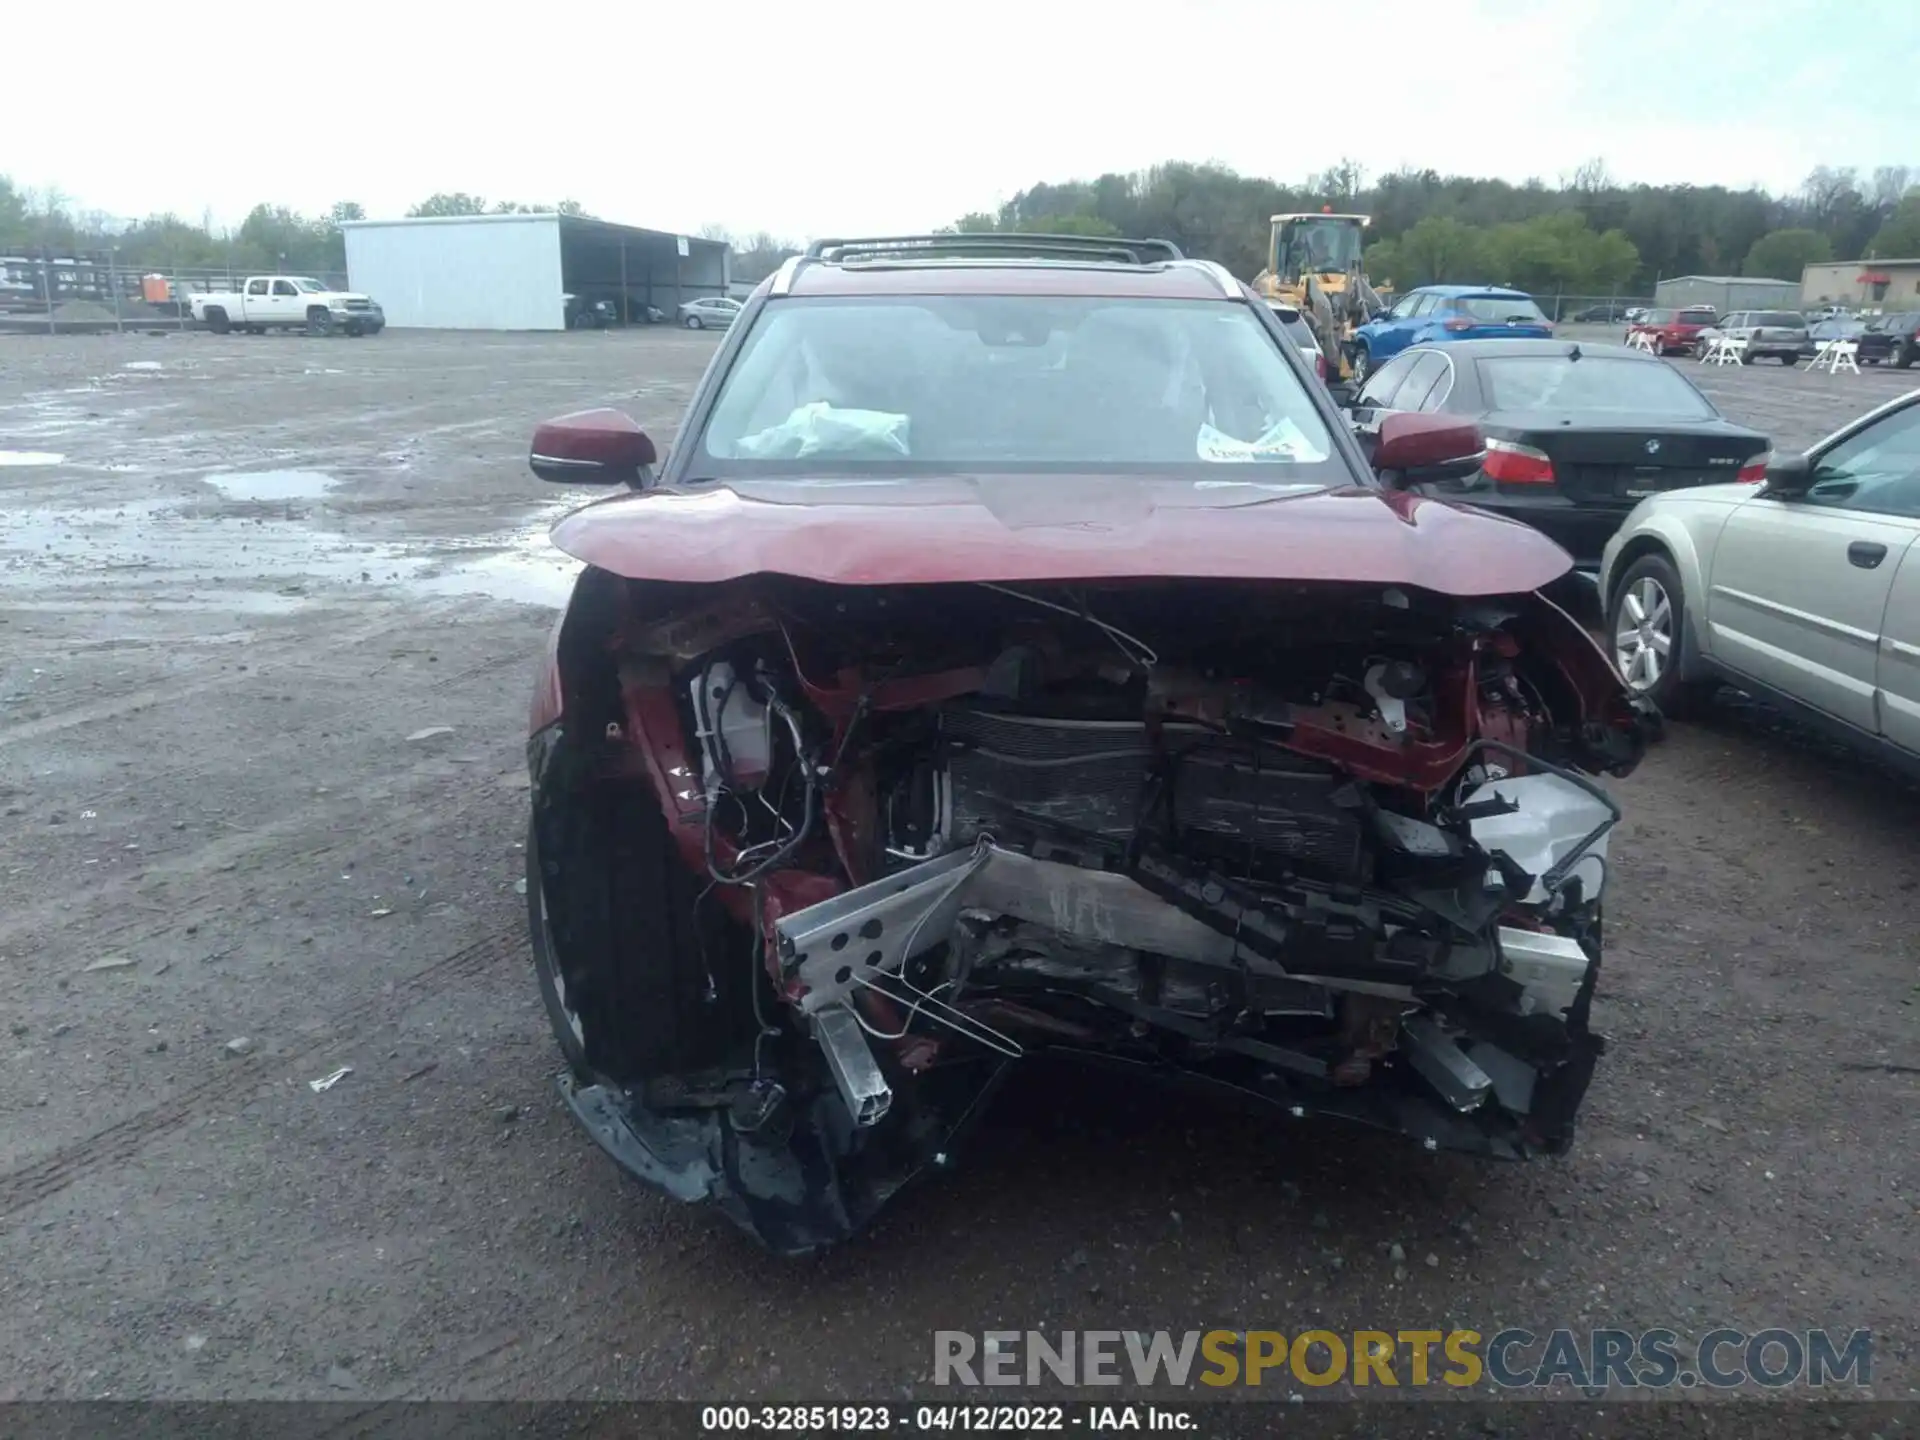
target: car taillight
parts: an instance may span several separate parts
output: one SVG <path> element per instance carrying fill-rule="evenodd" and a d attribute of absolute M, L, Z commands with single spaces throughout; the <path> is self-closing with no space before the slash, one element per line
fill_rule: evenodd
<path fill-rule="evenodd" d="M 1323 352 L 1316 350 L 1314 354 L 1314 364 L 1317 376 L 1323 381 L 1327 380 L 1328 371 L 1326 358 Z"/>
<path fill-rule="evenodd" d="M 1737 482 L 1746 484 L 1759 483 L 1764 480 L 1767 466 L 1767 456 L 1764 452 L 1749 459 L 1739 470 L 1736 477 Z"/>
<path fill-rule="evenodd" d="M 1554 484 L 1556 478 L 1551 460 L 1546 453 L 1533 447 L 1496 439 L 1487 439 L 1486 456 L 1482 467 L 1486 475 L 1499 483 L 1516 484 Z"/>

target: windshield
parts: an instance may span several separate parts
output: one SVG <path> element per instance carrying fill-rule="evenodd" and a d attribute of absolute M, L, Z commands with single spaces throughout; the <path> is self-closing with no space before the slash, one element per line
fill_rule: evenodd
<path fill-rule="evenodd" d="M 293 285 L 303 293 L 326 293 L 328 288 L 317 280 L 309 277 L 290 277 Z"/>
<path fill-rule="evenodd" d="M 1499 324 L 1518 320 L 1533 323 L 1547 323 L 1547 317 L 1531 298 L 1523 296 L 1471 295 L 1456 298 L 1450 304 L 1475 319 L 1488 323 Z"/>
<path fill-rule="evenodd" d="M 1577 360 L 1558 355 L 1484 358 L 1476 362 L 1490 410 L 1618 411 L 1680 419 L 1714 419 L 1717 413 L 1694 387 L 1670 366 L 1634 360 L 1587 356 Z"/>
<path fill-rule="evenodd" d="M 1346 272 L 1360 265 L 1362 256 L 1362 230 L 1356 221 L 1323 217 L 1291 220 L 1281 225 L 1279 270 L 1288 274 Z"/>
<path fill-rule="evenodd" d="M 940 296 L 789 299 L 764 307 L 723 382 L 699 444 L 705 473 L 737 476 L 1095 472 L 1218 479 L 1223 465 L 1284 471 L 1286 481 L 1317 485 L 1353 483 L 1304 384 L 1257 316 L 1245 305 L 1222 302 L 967 294 Z"/>

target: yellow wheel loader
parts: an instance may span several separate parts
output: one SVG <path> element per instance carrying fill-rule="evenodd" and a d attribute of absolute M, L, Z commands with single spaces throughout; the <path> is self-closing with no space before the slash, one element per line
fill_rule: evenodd
<path fill-rule="evenodd" d="M 1267 266 L 1254 280 L 1253 289 L 1267 300 L 1295 307 L 1313 330 L 1326 356 L 1330 382 L 1350 378 L 1350 341 L 1354 328 L 1384 311 L 1391 302 L 1390 287 L 1373 288 L 1364 272 L 1363 252 L 1369 215 L 1333 213 L 1330 207 L 1318 212 L 1272 215 Z"/>

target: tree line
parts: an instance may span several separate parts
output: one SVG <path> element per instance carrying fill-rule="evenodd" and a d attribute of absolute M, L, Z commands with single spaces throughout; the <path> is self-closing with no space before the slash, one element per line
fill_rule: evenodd
<path fill-rule="evenodd" d="M 1537 293 L 1646 295 L 1663 275 L 1740 274 L 1798 280 L 1804 265 L 1823 261 L 1920 257 L 1920 171 L 1888 165 L 1865 175 L 1853 167 L 1818 166 L 1790 195 L 1716 186 L 1625 184 L 1614 179 L 1600 161 L 1589 161 L 1552 185 L 1402 170 L 1368 181 L 1362 168 L 1349 160 L 1296 185 L 1246 176 L 1216 165 L 1170 162 L 1141 172 L 1032 186 L 995 210 L 962 216 L 955 230 L 1057 230 L 1171 239 L 1189 254 L 1217 260 L 1244 279 L 1264 268 L 1271 214 L 1330 208 L 1370 214 L 1368 274 L 1401 287 L 1452 281 L 1511 285 Z"/>
<path fill-rule="evenodd" d="M 128 224 L 100 212 L 76 210 L 60 191 L 26 191 L 0 175 L 0 254 L 37 256 L 45 249 L 57 255 L 117 251 L 120 264 L 129 270 L 227 268 L 236 271 L 343 272 L 346 267 L 343 222 L 365 219 L 364 207 L 353 201 L 338 201 L 324 214 L 310 217 L 283 206 L 259 204 L 233 229 L 218 228 L 209 212 L 196 222 L 168 212 Z M 465 192 L 437 192 L 409 209 L 410 216 L 548 212 L 583 215 L 583 206 L 569 199 L 550 205 L 488 200 Z"/>
<path fill-rule="evenodd" d="M 1551 185 L 1403 170 L 1369 180 L 1359 165 L 1345 161 L 1297 185 L 1244 175 L 1216 165 L 1172 161 L 1144 171 L 1032 186 L 993 211 L 964 215 L 949 229 L 1070 231 L 1166 238 L 1249 279 L 1265 265 L 1270 215 L 1328 207 L 1371 214 L 1368 274 L 1401 287 L 1451 281 L 1510 284 L 1537 293 L 1646 295 L 1660 276 L 1737 273 L 1796 280 L 1808 262 L 1920 257 L 1920 170 L 1819 166 L 1790 194 L 1713 186 L 1624 184 L 1592 160 Z M 360 204 L 343 200 L 318 217 L 262 203 L 232 230 L 166 213 L 128 224 L 98 212 L 76 211 L 59 192 L 28 192 L 0 177 L 0 253 L 102 251 L 115 247 L 128 268 L 341 271 L 345 264 L 341 222 L 365 218 Z M 799 247 L 766 231 L 736 236 L 710 225 L 700 234 L 732 243 L 736 278 L 757 281 Z M 414 216 L 584 211 L 576 201 L 533 205 L 457 192 L 436 192 L 409 209 Z"/>

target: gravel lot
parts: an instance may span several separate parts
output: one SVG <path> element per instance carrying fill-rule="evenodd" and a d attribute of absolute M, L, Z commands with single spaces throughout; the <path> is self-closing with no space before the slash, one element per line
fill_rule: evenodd
<path fill-rule="evenodd" d="M 1490 1169 L 1381 1138 L 1211 1113 L 1078 1077 L 1038 1073 L 1002 1105 L 958 1174 L 901 1201 L 863 1243 L 801 1266 L 767 1259 L 715 1217 L 654 1198 L 626 1180 L 562 1111 L 521 927 L 522 727 L 535 658 L 569 573 L 544 547 L 544 524 L 565 502 L 524 471 L 530 427 L 550 412 L 621 405 L 665 439 L 712 346 L 710 338 L 654 331 L 630 335 L 0 339 L 0 1038 L 0 1397 L 893 1397 L 929 1375 L 934 1328 L 1442 1327 L 1871 1327 L 1877 1397 L 1913 1397 L 1920 1171 L 1913 1144 L 1915 1029 L 1916 792 L 1736 699 L 1673 736 L 1625 783 L 1597 1026 L 1613 1038 L 1567 1161 Z M 1797 447 L 1913 383 L 1891 373 L 1833 377 L 1680 363 L 1731 414 Z"/>

